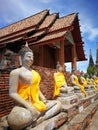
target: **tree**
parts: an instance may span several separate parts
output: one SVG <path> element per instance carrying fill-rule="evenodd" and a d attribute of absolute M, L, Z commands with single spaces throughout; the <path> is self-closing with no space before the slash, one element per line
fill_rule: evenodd
<path fill-rule="evenodd" d="M 96 74 L 97 77 L 98 75 L 98 69 L 94 66 L 91 67 L 91 66 L 87 68 L 87 73 L 88 73 L 90 77 L 95 74 Z"/>

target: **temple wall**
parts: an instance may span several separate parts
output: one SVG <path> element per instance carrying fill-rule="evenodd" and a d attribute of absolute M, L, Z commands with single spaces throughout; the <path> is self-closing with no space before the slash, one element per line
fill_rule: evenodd
<path fill-rule="evenodd" d="M 7 72 L 3 73 L 0 73 L 0 117 L 7 115 L 11 110 L 13 106 L 14 103 L 13 102 L 9 96 L 9 91 L 8 93 L 9 89 L 9 73 Z"/>
<path fill-rule="evenodd" d="M 40 88 L 42 92 L 47 99 L 52 99 L 53 95 L 53 88 L 54 84 L 53 79 L 53 74 L 55 71 L 55 69 L 40 67 L 36 66 L 38 67 L 34 66 L 33 65 L 33 69 L 37 71 L 37 73 L 38 71 L 41 77 L 41 79 Z"/>

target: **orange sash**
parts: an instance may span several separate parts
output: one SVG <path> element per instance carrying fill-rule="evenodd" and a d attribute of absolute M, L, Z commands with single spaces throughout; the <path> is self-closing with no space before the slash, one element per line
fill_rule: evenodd
<path fill-rule="evenodd" d="M 61 95 L 60 94 L 60 89 L 66 82 L 64 75 L 62 72 L 57 72 L 55 73 L 54 74 L 54 97 Z"/>
<path fill-rule="evenodd" d="M 34 107 L 39 111 L 43 111 L 46 110 L 46 106 L 43 102 L 39 100 L 39 84 L 41 79 L 40 76 L 36 71 L 32 70 L 31 73 L 32 71 L 32 84 L 31 85 L 25 84 L 19 84 L 18 87 L 18 93 L 24 100 L 31 99 L 31 102 Z"/>

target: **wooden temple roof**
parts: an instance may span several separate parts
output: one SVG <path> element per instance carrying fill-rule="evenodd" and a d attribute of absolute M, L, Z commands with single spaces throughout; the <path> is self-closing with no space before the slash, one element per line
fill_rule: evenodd
<path fill-rule="evenodd" d="M 76 44 L 76 49 L 78 57 L 78 60 L 86 60 L 83 48 L 83 41 L 82 41 L 80 29 L 78 15 L 77 13 L 73 13 L 63 17 L 59 18 L 59 14 L 57 13 L 50 14 L 48 9 L 45 10 L 27 18 L 20 21 L 12 24 L 6 27 L 0 29 L 0 46 L 1 48 L 3 44 L 4 45 L 13 44 L 19 41 L 28 41 L 29 45 L 31 45 L 33 46 L 53 43 L 57 41 L 57 42 L 63 40 L 64 40 L 64 38 L 68 37 L 68 31 L 69 31 L 73 38 L 74 43 Z M 69 45 L 70 43 L 71 45 L 70 41 L 69 39 Z"/>
<path fill-rule="evenodd" d="M 0 30 L 0 38 L 5 36 L 10 35 L 14 33 L 17 33 L 18 32 L 26 29 L 27 31 L 27 29 L 32 27 L 32 28 L 36 26 L 41 23 L 41 22 L 49 12 L 48 10 L 45 10 L 37 14 L 27 18 L 15 23 L 1 29 Z"/>
<path fill-rule="evenodd" d="M 46 28 L 49 28 L 51 25 L 52 27 L 52 25 L 57 18 L 58 18 L 58 14 L 56 13 L 52 14 L 51 14 L 47 16 L 39 27 L 38 30 Z"/>
<path fill-rule="evenodd" d="M 60 41 L 63 37 L 63 40 L 66 33 L 66 31 L 61 31 L 63 32 L 55 32 L 57 33 L 47 35 L 36 42 L 34 42 L 30 43 L 30 45 L 34 44 L 38 44 L 39 45 L 38 43 L 43 44 L 49 43 L 48 44 L 53 42 L 53 40 L 56 41 L 59 39 Z M 60 38 L 61 38 L 61 39 L 60 40 Z"/>
<path fill-rule="evenodd" d="M 76 16 L 76 14 L 72 14 L 61 18 L 56 19 L 55 23 L 53 25 L 50 29 L 49 32 L 51 32 L 55 30 L 55 31 L 61 29 L 59 30 L 64 29 L 65 29 L 72 26 L 74 20 Z"/>

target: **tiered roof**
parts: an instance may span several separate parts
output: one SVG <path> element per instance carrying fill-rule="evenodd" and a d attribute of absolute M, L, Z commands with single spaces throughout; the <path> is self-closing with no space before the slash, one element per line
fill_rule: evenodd
<path fill-rule="evenodd" d="M 45 44 L 49 44 L 63 40 L 68 37 L 69 34 L 70 34 L 72 38 L 73 36 L 73 40 L 76 45 L 78 60 L 86 60 L 83 48 L 83 44 L 81 36 L 79 22 L 78 17 L 78 13 L 73 13 L 63 17 L 59 18 L 59 14 L 57 13 L 50 14 L 48 9 L 45 10 L 36 14 L 32 16 L 15 23 L 8 26 L 0 29 L 0 46 L 4 45 L 13 44 L 17 43 L 21 41 L 28 41 L 29 45 L 36 46 L 37 46 Z M 73 44 L 69 42 L 68 44 Z M 70 33 L 68 32 L 72 32 Z"/>

